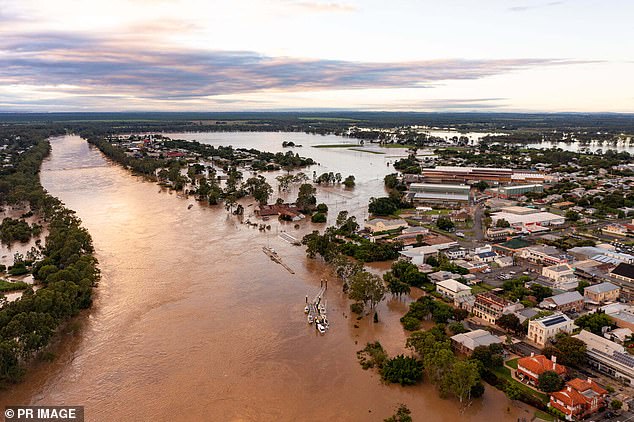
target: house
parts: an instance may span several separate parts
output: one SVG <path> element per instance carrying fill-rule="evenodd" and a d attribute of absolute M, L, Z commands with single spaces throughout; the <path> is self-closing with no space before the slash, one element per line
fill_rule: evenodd
<path fill-rule="evenodd" d="M 436 291 L 446 298 L 454 301 L 458 298 L 471 295 L 471 288 L 465 285 L 454 279 L 447 279 L 436 283 Z"/>
<path fill-rule="evenodd" d="M 490 332 L 480 329 L 469 332 L 458 334 L 451 337 L 451 341 L 454 348 L 459 353 L 470 355 L 477 346 L 489 346 L 492 344 L 502 344 L 502 340 L 498 337 L 493 335 Z"/>
<path fill-rule="evenodd" d="M 566 420 L 574 420 L 583 419 L 592 414 L 606 407 L 608 391 L 601 387 L 595 382 L 589 378 L 585 380 L 578 378 L 567 382 L 565 388 L 557 392 L 552 393 L 550 397 L 549 407 L 555 408 L 566 415 Z"/>
<path fill-rule="evenodd" d="M 586 343 L 587 347 L 586 354 L 589 366 L 610 377 L 628 385 L 634 385 L 634 356 L 628 353 L 623 346 L 583 329 L 579 334 L 572 336 Z"/>
<path fill-rule="evenodd" d="M 608 282 L 602 283 L 587 287 L 584 290 L 584 297 L 589 301 L 598 304 L 603 304 L 607 302 L 614 302 L 618 300 L 620 293 L 620 287 Z"/>
<path fill-rule="evenodd" d="M 633 332 L 630 328 L 617 328 L 604 333 L 604 338 L 614 342 L 621 345 L 625 344 L 632 336 Z"/>
<path fill-rule="evenodd" d="M 491 251 L 489 252 L 483 252 L 475 255 L 473 260 L 475 261 L 473 262 L 484 263 L 489 263 L 494 261 L 497 256 L 496 252 Z"/>
<path fill-rule="evenodd" d="M 584 298 L 579 292 L 575 291 L 571 292 L 567 292 L 544 299 L 539 305 L 540 308 L 553 310 L 557 310 L 563 312 L 580 312 L 584 307 Z"/>
<path fill-rule="evenodd" d="M 382 219 L 377 218 L 369 220 L 365 223 L 365 228 L 373 233 L 396 230 L 403 228 L 407 228 L 408 224 L 405 220 L 401 219 Z"/>
<path fill-rule="evenodd" d="M 571 334 L 575 326 L 573 321 L 563 313 L 556 313 L 556 314 L 529 321 L 528 328 L 528 339 L 541 347 L 545 346 L 548 341 L 559 333 L 563 332 Z"/>
<path fill-rule="evenodd" d="M 490 323 L 495 324 L 496 322 L 503 314 L 511 313 L 524 307 L 520 304 L 513 303 L 490 292 L 485 292 L 477 295 L 472 311 L 474 315 Z"/>
<path fill-rule="evenodd" d="M 538 379 L 541 374 L 547 371 L 553 371 L 562 377 L 566 372 L 566 367 L 556 363 L 556 357 L 552 356 L 550 360 L 545 355 L 536 355 L 532 352 L 530 357 L 529 356 L 518 359 L 516 374 L 519 379 L 528 383 L 534 386 L 538 386 Z"/>

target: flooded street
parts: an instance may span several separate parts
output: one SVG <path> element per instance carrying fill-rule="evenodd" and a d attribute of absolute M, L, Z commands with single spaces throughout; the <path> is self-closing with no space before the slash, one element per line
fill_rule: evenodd
<path fill-rule="evenodd" d="M 57 347 L 55 361 L 36 365 L 22 384 L 0 393 L 0 406 L 14 404 L 85 405 L 87 421 L 183 420 L 200 421 L 380 421 L 392 414 L 398 403 L 406 403 L 416 421 L 514 421 L 520 413 L 502 393 L 491 388 L 462 415 L 455 400 L 440 400 L 434 387 L 427 383 L 410 388 L 382 384 L 378 375 L 361 369 L 355 354 L 369 341 L 379 339 L 391 355 L 404 351 L 405 334 L 398 321 L 408 304 L 391 299 L 379 306 L 380 324 L 373 324 L 370 317 L 356 322 L 337 280 L 331 277 L 326 296 L 331 327 L 327 335 L 320 335 L 307 323 L 303 312 L 305 297 L 315 295 L 328 271 L 319 261 L 306 259 L 304 249 L 287 243 L 277 235 L 284 229 L 297 238 L 318 227 L 303 221 L 299 230 L 271 219 L 272 231 L 263 233 L 242 223 L 221 206 L 211 207 L 171 194 L 113 164 L 77 136 L 52 139 L 52 155 L 44 162 L 41 174 L 43 186 L 77 213 L 92 236 L 103 275 L 91 310 L 79 319 L 76 334 Z M 203 134 L 166 135 L 273 151 L 281 150 L 281 140 L 290 139 L 305 146 L 294 151 L 322 163 L 305 173 L 332 171 L 357 176 L 357 186 L 353 192 L 337 188 L 321 189 L 317 200 L 328 203 L 330 222 L 340 209 L 353 209 L 360 220 L 367 216 L 368 197 L 382 195 L 383 175 L 394 171 L 385 163 L 396 159 L 390 156 L 338 149 L 311 148 L 308 144 L 342 143 L 342 138 L 295 134 L 213 134 L 204 139 Z M 262 251 L 262 246 L 274 247 L 295 274 L 272 262 Z M 245 205 L 245 220 L 254 209 Z"/>

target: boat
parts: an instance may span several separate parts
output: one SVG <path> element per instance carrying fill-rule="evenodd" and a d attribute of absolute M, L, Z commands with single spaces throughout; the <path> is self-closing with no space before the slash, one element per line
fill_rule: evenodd
<path fill-rule="evenodd" d="M 307 306 L 305 306 L 304 311 L 305 314 L 308 314 L 309 312 L 309 307 Z"/>
<path fill-rule="evenodd" d="M 317 328 L 320 333 L 321 334 L 325 334 L 326 330 L 324 326 L 323 325 L 318 323 L 317 326 Z"/>
<path fill-rule="evenodd" d="M 188 209 L 191 209 L 193 206 L 193 204 L 189 204 Z"/>
<path fill-rule="evenodd" d="M 314 320 L 313 316 L 312 315 L 308 315 L 308 319 L 307 319 L 309 324 L 312 324 Z"/>

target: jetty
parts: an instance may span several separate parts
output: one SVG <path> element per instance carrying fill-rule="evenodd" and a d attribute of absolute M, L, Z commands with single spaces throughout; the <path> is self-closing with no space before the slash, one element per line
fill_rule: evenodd
<path fill-rule="evenodd" d="M 322 281 L 322 287 L 311 302 L 308 300 L 308 296 L 306 296 L 306 306 L 304 311 L 307 315 L 307 322 L 310 324 L 315 324 L 316 330 L 323 334 L 329 329 L 329 324 L 327 317 L 326 301 L 323 299 L 327 286 Z"/>
<path fill-rule="evenodd" d="M 262 249 L 267 256 L 269 256 L 272 261 L 284 267 L 289 273 L 294 274 L 296 273 L 288 266 L 288 265 L 284 263 L 278 253 L 272 248 L 264 246 Z"/>

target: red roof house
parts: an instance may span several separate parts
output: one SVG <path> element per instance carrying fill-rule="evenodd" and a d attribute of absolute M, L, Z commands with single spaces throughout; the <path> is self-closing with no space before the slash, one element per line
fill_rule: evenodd
<path fill-rule="evenodd" d="M 537 355 L 531 354 L 531 356 L 522 358 L 519 359 L 516 373 L 519 379 L 527 382 L 537 387 L 539 375 L 547 371 L 553 371 L 562 377 L 566 372 L 566 367 L 556 363 L 556 357 L 552 355 L 552 360 L 543 355 Z"/>
<path fill-rule="evenodd" d="M 560 391 L 551 393 L 549 406 L 557 409 L 565 414 L 567 420 L 573 420 L 576 418 L 583 418 L 598 411 L 606 406 L 606 399 L 608 392 L 591 379 L 584 380 L 576 378 L 566 383 L 565 388 Z"/>

